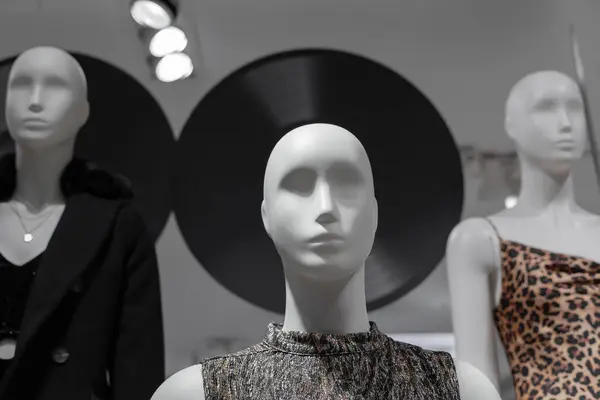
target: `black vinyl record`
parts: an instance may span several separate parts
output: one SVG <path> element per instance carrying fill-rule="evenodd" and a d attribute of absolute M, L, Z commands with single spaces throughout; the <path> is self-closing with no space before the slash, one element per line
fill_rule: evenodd
<path fill-rule="evenodd" d="M 193 254 L 210 275 L 231 292 L 257 306 L 280 313 L 284 312 L 285 292 L 284 277 L 279 257 L 262 224 L 260 209 L 264 173 L 269 154 L 278 140 L 290 130 L 304 124 L 321 122 L 338 125 L 355 134 L 364 145 L 372 163 L 379 209 L 379 225 L 373 250 L 367 262 L 366 275 L 368 309 L 373 310 L 395 301 L 421 283 L 442 260 L 448 234 L 461 217 L 463 198 L 463 178 L 459 153 L 449 129 L 433 105 L 418 89 L 397 73 L 371 60 L 341 51 L 310 49 L 284 52 L 255 61 L 233 73 L 212 89 L 193 111 L 178 141 L 174 173 L 174 211 L 182 233 Z"/>
<path fill-rule="evenodd" d="M 134 202 L 144 218 L 152 237 L 156 240 L 162 232 L 171 211 L 170 163 L 175 145 L 175 139 L 167 118 L 159 104 L 147 90 L 135 79 L 119 68 L 93 57 L 75 53 L 71 53 L 81 66 L 87 78 L 90 115 L 88 120 L 79 133 L 76 141 L 75 154 L 88 159 L 101 167 L 123 175 L 131 182 L 135 196 Z M 14 151 L 14 142 L 6 130 L 4 109 L 9 71 L 16 57 L 0 62 L 0 154 Z"/>

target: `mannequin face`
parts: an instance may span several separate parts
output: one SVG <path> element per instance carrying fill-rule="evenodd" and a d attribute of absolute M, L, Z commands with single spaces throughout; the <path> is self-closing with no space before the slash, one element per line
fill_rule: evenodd
<path fill-rule="evenodd" d="M 262 206 L 262 215 L 265 228 L 276 246 L 285 266 L 299 270 L 294 272 L 321 279 L 333 279 L 351 275 L 362 267 L 372 248 L 377 224 L 377 205 L 374 196 L 372 172 L 366 152 L 358 140 L 349 132 L 337 126 L 325 124 L 312 124 L 300 127 L 285 135 L 275 147 L 268 162 L 264 184 L 264 200 Z"/>
<path fill-rule="evenodd" d="M 82 70 L 72 56 L 61 50 L 48 47 L 38 47 L 24 52 L 15 61 L 11 69 L 7 86 L 6 109 L 6 119 L 9 132 L 18 145 L 30 147 L 46 147 L 74 140 L 81 126 L 86 122 L 89 112 L 86 83 Z"/>
<path fill-rule="evenodd" d="M 513 89 L 507 103 L 507 113 L 506 126 L 508 134 L 514 141 L 520 156 L 525 158 L 532 163 L 548 170 L 558 172 L 570 169 L 573 163 L 581 158 L 585 148 L 586 138 L 586 128 L 583 101 L 578 86 L 569 76 L 553 71 L 542 71 L 530 75 L 521 80 Z"/>

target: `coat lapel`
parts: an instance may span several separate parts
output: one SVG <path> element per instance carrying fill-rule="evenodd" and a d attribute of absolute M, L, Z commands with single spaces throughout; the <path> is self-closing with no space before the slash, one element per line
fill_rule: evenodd
<path fill-rule="evenodd" d="M 119 202 L 112 202 L 100 199 L 87 194 L 77 194 L 67 199 L 65 210 L 45 251 L 25 309 L 18 346 L 14 360 L 16 365 L 18 360 L 34 335 L 57 307 L 62 299 L 78 278 L 92 262 L 106 239 L 112 226 Z"/>

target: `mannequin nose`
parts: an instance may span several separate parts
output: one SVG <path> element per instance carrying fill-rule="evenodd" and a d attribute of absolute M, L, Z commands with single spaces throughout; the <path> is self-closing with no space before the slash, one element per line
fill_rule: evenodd
<path fill-rule="evenodd" d="M 330 188 L 326 185 L 319 185 L 317 192 L 316 200 L 318 208 L 318 213 L 317 222 L 323 224 L 327 224 L 332 223 L 337 221 L 337 217 L 335 211 L 335 205 L 331 195 Z"/>
<path fill-rule="evenodd" d="M 563 133 L 570 133 L 572 130 L 572 126 L 571 121 L 568 114 L 565 110 L 561 110 L 559 118 L 560 118 L 560 132 Z"/>
<path fill-rule="evenodd" d="M 34 88 L 34 89 L 31 95 L 30 100 L 29 109 L 31 112 L 38 113 L 42 111 L 41 96 L 41 92 L 39 88 Z"/>
<path fill-rule="evenodd" d="M 41 112 L 42 108 L 40 104 L 38 103 L 34 103 L 32 102 L 29 107 L 29 110 L 32 112 L 37 113 Z"/>

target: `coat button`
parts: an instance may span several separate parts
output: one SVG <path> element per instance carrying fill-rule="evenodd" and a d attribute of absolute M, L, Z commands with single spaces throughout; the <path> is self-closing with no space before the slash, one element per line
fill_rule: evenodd
<path fill-rule="evenodd" d="M 52 356 L 53 360 L 58 364 L 62 364 L 66 363 L 70 355 L 66 349 L 62 348 L 56 348 L 52 354 Z"/>
<path fill-rule="evenodd" d="M 82 282 L 79 280 L 75 282 L 71 288 L 71 291 L 77 294 L 81 293 L 82 291 Z"/>

